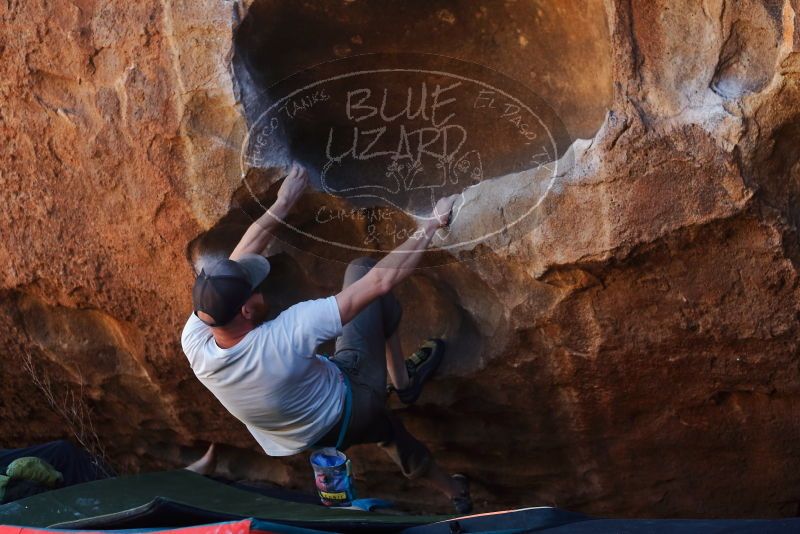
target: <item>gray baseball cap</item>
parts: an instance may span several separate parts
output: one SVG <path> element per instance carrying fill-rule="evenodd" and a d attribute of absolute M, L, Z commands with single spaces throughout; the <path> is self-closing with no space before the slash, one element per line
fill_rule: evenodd
<path fill-rule="evenodd" d="M 214 319 L 213 323 L 205 322 L 214 327 L 223 326 L 231 321 L 239 312 L 242 306 L 265 279 L 270 271 L 270 265 L 268 260 L 262 256 L 255 254 L 246 254 L 236 260 L 224 259 L 205 266 L 197 277 L 193 289 L 193 304 L 195 316 L 200 310 Z"/>

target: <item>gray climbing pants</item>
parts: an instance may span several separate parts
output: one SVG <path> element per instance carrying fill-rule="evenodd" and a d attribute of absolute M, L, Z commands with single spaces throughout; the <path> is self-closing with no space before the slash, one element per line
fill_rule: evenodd
<path fill-rule="evenodd" d="M 399 417 L 386 407 L 387 391 L 387 373 L 385 351 L 385 343 L 398 327 L 403 311 L 394 295 L 390 293 L 373 301 L 352 320 L 343 327 L 342 335 L 336 340 L 336 350 L 331 360 L 349 377 L 352 390 L 352 406 L 351 417 L 341 450 L 357 444 L 375 443 L 385 451 L 400 468 L 405 476 L 411 479 L 426 475 L 431 463 L 430 450 L 407 431 Z M 377 262 L 369 258 L 359 258 L 348 265 L 344 279 L 343 288 L 362 278 Z M 342 423 L 341 419 L 315 446 L 334 446 L 337 441 Z"/>

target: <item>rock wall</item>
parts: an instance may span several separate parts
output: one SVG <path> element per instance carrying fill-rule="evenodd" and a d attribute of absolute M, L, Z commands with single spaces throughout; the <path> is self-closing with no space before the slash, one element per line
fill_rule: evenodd
<path fill-rule="evenodd" d="M 40 386 L 49 377 L 51 398 L 62 409 L 77 397 L 92 411 L 93 430 L 112 464 L 122 472 L 174 467 L 194 457 L 209 440 L 223 444 L 221 472 L 309 488 L 306 458 L 269 459 L 191 374 L 179 346 L 179 331 L 190 310 L 191 264 L 201 252 L 226 250 L 257 210 L 242 188 L 238 157 L 248 124 L 240 105 L 243 84 L 230 67 L 249 15 L 264 21 L 264 33 L 251 34 L 264 66 L 276 79 L 315 62 L 386 49 L 442 53 L 489 65 L 527 84 L 552 88 L 551 103 L 578 138 L 532 223 L 497 236 L 479 247 L 458 249 L 455 261 L 417 273 L 397 291 L 410 313 L 401 331 L 407 347 L 436 330 L 451 340 L 449 359 L 416 406 L 403 409 L 404 417 L 446 468 L 471 474 L 479 508 L 551 504 L 589 513 L 619 516 L 778 516 L 795 514 L 800 496 L 800 366 L 798 362 L 799 142 L 797 1 L 635 0 L 410 4 L 408 13 L 383 12 L 365 3 L 230 2 L 221 0 L 115 2 L 31 0 L 0 5 L 0 126 L 2 221 L 0 288 L 3 394 L 0 398 L 0 445 L 15 446 L 87 432 L 53 408 Z M 286 246 L 276 259 L 274 302 L 282 304 L 335 291 L 344 265 Z M 454 239 L 536 202 L 526 171 L 486 181 L 470 191 Z M 393 465 L 371 446 L 352 449 L 363 493 L 396 498 L 408 506 L 442 510 L 437 497 L 398 477 Z M 318 29 L 307 43 L 288 27 Z M 359 224 L 341 223 L 337 232 L 364 232 Z M 320 193 L 314 193 L 300 207 L 301 221 Z"/>

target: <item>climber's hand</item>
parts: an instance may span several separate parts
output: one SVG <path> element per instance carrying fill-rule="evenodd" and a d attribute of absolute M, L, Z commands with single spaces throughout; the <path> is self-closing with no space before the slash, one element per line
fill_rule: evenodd
<path fill-rule="evenodd" d="M 246 254 L 261 254 L 270 242 L 278 228 L 289 214 L 292 207 L 301 196 L 308 182 L 308 177 L 305 168 L 297 163 L 293 163 L 278 192 L 276 201 L 266 212 L 249 227 L 231 254 L 230 259 L 235 260 Z"/>
<path fill-rule="evenodd" d="M 276 207 L 280 207 L 287 211 L 295 204 L 302 194 L 308 182 L 308 175 L 306 169 L 297 162 L 293 163 L 278 192 L 276 202 Z"/>
<path fill-rule="evenodd" d="M 436 204 L 431 215 L 431 217 L 435 223 L 437 228 L 442 228 L 448 226 L 451 220 L 453 206 L 460 195 L 453 195 L 441 198 Z"/>

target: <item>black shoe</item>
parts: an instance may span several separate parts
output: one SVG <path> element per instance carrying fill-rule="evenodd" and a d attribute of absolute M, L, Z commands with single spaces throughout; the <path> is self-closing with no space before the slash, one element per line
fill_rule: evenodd
<path fill-rule="evenodd" d="M 408 404 L 414 403 L 420 395 L 424 384 L 436 370 L 441 362 L 445 351 L 445 344 L 443 340 L 439 339 L 429 339 L 410 357 L 405 362 L 409 379 L 409 384 L 406 388 L 396 390 L 398 396 L 403 403 Z"/>
<path fill-rule="evenodd" d="M 460 495 L 450 498 L 458 515 L 465 515 L 471 513 L 473 508 L 473 505 L 469 490 L 469 482 L 466 476 L 459 474 L 454 474 L 451 478 L 459 484 L 461 485 L 461 491 Z"/>

